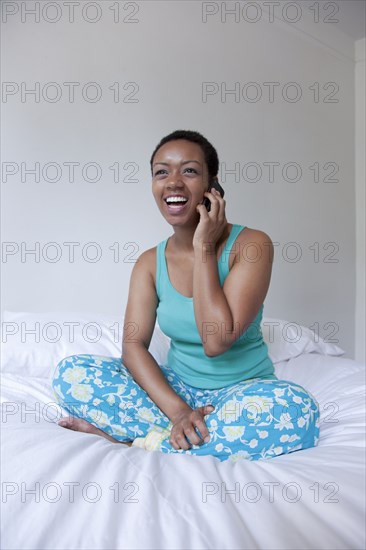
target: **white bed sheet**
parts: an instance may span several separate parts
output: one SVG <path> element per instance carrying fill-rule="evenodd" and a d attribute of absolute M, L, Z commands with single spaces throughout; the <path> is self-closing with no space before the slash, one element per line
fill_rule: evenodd
<path fill-rule="evenodd" d="M 221 462 L 212 456 L 169 455 L 113 443 L 96 435 L 74 432 L 57 426 L 61 409 L 55 406 L 49 380 L 5 373 L 2 378 L 2 507 L 1 524 L 3 549 L 206 549 L 365 549 L 365 366 L 350 359 L 326 356 L 310 353 L 276 365 L 276 376 L 302 384 L 318 399 L 321 412 L 320 440 L 317 447 L 262 461 Z"/>

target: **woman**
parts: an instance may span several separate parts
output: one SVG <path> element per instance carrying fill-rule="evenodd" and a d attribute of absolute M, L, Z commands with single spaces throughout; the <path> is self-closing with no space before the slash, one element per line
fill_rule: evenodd
<path fill-rule="evenodd" d="M 132 270 L 127 307 L 125 312 L 122 355 L 121 359 L 90 355 L 76 355 L 65 358 L 57 365 L 53 386 L 57 399 L 73 416 L 60 421 L 59 425 L 75 430 L 97 434 L 115 442 L 121 442 L 163 452 L 215 456 L 220 460 L 263 459 L 315 446 L 319 436 L 319 407 L 315 399 L 300 385 L 277 379 L 260 328 L 264 301 L 269 287 L 273 260 L 273 243 L 266 233 L 226 221 L 225 199 L 208 185 L 217 180 L 219 161 L 215 148 L 200 133 L 179 130 L 161 139 L 151 157 L 152 191 L 161 214 L 173 228 L 175 234 L 142 254 Z M 166 364 L 159 365 L 148 351 L 157 316 L 162 331 L 172 339 Z M 210 202 L 210 210 L 202 202 L 207 198 Z"/>

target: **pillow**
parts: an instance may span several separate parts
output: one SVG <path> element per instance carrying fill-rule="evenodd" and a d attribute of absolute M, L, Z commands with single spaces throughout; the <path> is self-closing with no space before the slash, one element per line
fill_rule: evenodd
<path fill-rule="evenodd" d="M 109 314 L 76 312 L 47 312 L 37 313 L 4 311 L 1 324 L 2 334 L 1 367 L 2 372 L 45 378 L 52 378 L 54 372 L 57 365 L 64 357 L 76 354 L 91 354 L 115 357 L 121 357 L 122 352 L 123 316 L 114 316 Z M 165 361 L 170 344 L 170 339 L 163 334 L 157 323 L 150 344 L 149 350 L 159 365 Z"/>
<path fill-rule="evenodd" d="M 329 343 L 319 336 L 312 330 L 296 323 L 269 317 L 262 317 L 261 329 L 264 340 L 268 347 L 268 353 L 271 359 L 274 364 L 291 359 L 305 353 L 316 353 L 324 355 L 337 356 L 345 355 L 345 351 L 333 343 Z"/>
<path fill-rule="evenodd" d="M 37 313 L 4 311 L 1 325 L 2 335 L 1 367 L 3 372 L 51 379 L 59 361 L 65 357 L 76 354 L 91 354 L 115 357 L 122 357 L 123 316 L 114 316 L 109 314 L 76 312 L 49 312 Z M 342 355 L 346 352 L 334 344 L 327 343 L 311 330 L 295 323 L 277 319 L 264 317 L 261 324 L 263 338 L 268 347 L 268 353 L 274 364 L 296 357 L 304 353 L 317 353 L 325 355 Z M 165 363 L 170 345 L 170 338 L 165 335 L 156 322 L 149 350 L 159 365 Z"/>

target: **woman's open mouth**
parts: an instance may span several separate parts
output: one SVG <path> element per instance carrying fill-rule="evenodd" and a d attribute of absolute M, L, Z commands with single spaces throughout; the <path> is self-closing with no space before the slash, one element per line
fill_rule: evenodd
<path fill-rule="evenodd" d="M 185 211 L 186 208 L 189 201 L 190 200 L 186 198 L 182 196 L 183 197 L 168 197 L 167 199 L 163 199 L 167 210 L 169 214 L 177 215 Z"/>

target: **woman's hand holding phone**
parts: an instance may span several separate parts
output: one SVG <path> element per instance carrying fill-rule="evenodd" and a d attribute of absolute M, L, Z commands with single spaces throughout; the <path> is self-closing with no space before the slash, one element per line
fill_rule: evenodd
<path fill-rule="evenodd" d="M 201 250 L 203 245 L 209 245 L 214 247 L 224 231 L 227 225 L 226 215 L 225 211 L 226 201 L 213 186 L 211 190 L 204 193 L 205 197 L 209 199 L 211 206 L 210 212 L 208 212 L 207 207 L 202 204 L 197 205 L 196 209 L 200 215 L 200 219 L 193 237 L 193 247 Z"/>
<path fill-rule="evenodd" d="M 180 413 L 172 420 L 173 424 L 170 435 L 170 443 L 176 451 L 180 449 L 189 450 L 192 445 L 201 445 L 209 442 L 209 432 L 203 417 L 211 413 L 216 409 L 211 405 L 206 405 L 192 410 L 184 410 Z M 201 434 L 202 438 L 196 432 L 195 428 L 197 428 Z"/>

